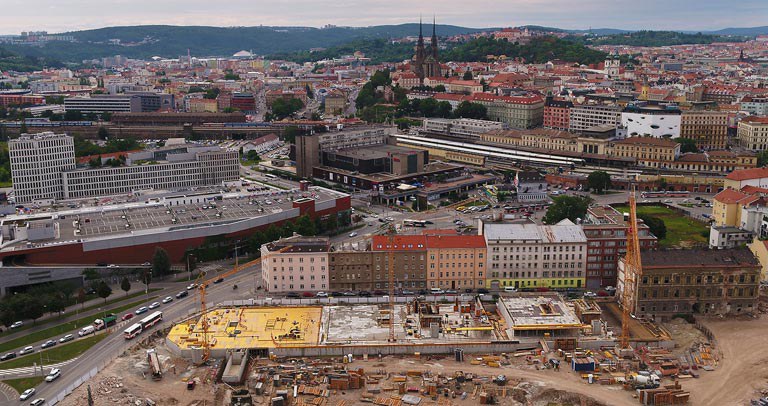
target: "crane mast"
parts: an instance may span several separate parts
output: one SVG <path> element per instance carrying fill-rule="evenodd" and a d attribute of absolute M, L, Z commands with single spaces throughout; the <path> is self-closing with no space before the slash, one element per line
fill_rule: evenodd
<path fill-rule="evenodd" d="M 634 186 L 633 186 L 629 196 L 629 222 L 627 234 L 627 249 L 624 264 L 624 277 L 622 293 L 622 329 L 620 339 L 620 349 L 630 349 L 630 339 L 629 324 L 631 315 L 634 311 L 635 297 L 637 293 L 636 282 L 642 273 L 636 205 L 636 194 Z"/>

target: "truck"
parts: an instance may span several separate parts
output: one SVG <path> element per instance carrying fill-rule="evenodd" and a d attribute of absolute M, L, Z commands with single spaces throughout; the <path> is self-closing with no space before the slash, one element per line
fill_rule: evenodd
<path fill-rule="evenodd" d="M 147 350 L 147 355 L 148 363 L 150 367 L 152 379 L 154 380 L 158 380 L 162 379 L 162 373 L 160 361 L 157 354 L 155 349 Z"/>
<path fill-rule="evenodd" d="M 93 326 L 96 331 L 98 331 L 111 326 L 115 325 L 117 320 L 117 316 L 111 312 L 104 317 L 94 320 Z"/>
<path fill-rule="evenodd" d="M 654 389 L 660 387 L 660 378 L 655 374 L 648 374 L 640 374 L 633 376 L 630 378 L 634 388 L 637 389 Z"/>

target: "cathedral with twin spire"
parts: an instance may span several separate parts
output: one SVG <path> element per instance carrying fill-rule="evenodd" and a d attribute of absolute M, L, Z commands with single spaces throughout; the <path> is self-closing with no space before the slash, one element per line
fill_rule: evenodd
<path fill-rule="evenodd" d="M 438 49 L 438 42 L 436 34 L 436 25 L 433 19 L 433 31 L 431 39 L 430 47 L 426 50 L 422 29 L 422 23 L 420 18 L 419 31 L 419 36 L 415 51 L 414 57 L 412 58 L 411 69 L 419 78 L 421 84 L 423 84 L 425 78 L 442 76 L 441 67 L 439 60 Z"/>

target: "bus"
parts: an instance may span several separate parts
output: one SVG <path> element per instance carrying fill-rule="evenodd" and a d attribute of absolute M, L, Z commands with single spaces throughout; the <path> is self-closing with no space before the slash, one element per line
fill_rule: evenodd
<path fill-rule="evenodd" d="M 135 337 L 141 333 L 143 329 L 142 328 L 141 324 L 136 323 L 138 324 L 134 324 L 125 330 L 124 331 L 124 337 L 127 341 Z"/>
<path fill-rule="evenodd" d="M 152 326 L 153 326 L 162 320 L 162 315 L 163 313 L 159 311 L 155 311 L 140 321 L 140 323 L 142 327 L 142 329 L 147 329 Z"/>
<path fill-rule="evenodd" d="M 273 174 L 265 173 L 264 176 L 271 179 L 275 179 L 279 178 L 277 176 Z"/>
<path fill-rule="evenodd" d="M 407 219 L 403 221 L 403 225 L 405 226 L 414 227 L 426 227 L 428 223 L 424 220 L 417 220 Z"/>
<path fill-rule="evenodd" d="M 644 198 L 685 198 L 689 196 L 691 192 L 685 191 L 661 191 L 655 192 L 648 191 L 644 192 L 641 192 L 641 197 Z"/>

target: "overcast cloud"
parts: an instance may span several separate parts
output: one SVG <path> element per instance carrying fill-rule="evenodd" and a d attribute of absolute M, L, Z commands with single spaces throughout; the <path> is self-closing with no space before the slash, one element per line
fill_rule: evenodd
<path fill-rule="evenodd" d="M 327 24 L 350 26 L 362 26 L 416 22 L 420 13 L 428 19 L 435 13 L 439 23 L 481 28 L 532 24 L 571 29 L 603 28 L 644 29 L 711 30 L 729 27 L 748 27 L 768 24 L 768 0 L 490 0 L 338 0 L 334 1 L 312 0 L 95 0 L 0 0 L 0 34 L 16 34 L 28 30 L 46 30 L 50 32 L 59 32 L 112 26 L 156 24 L 234 26 L 274 25 L 281 26 L 321 26 Z"/>

